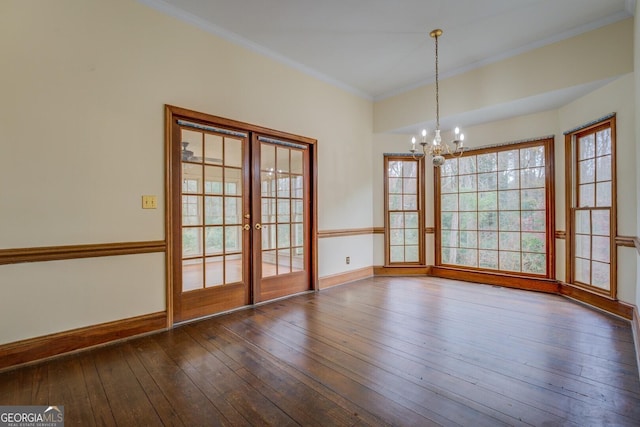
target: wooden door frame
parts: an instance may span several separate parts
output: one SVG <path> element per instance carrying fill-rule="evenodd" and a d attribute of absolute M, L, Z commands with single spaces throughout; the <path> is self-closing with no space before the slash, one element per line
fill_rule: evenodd
<path fill-rule="evenodd" d="M 176 176 L 181 174 L 180 157 L 172 154 L 172 142 L 175 138 L 172 134 L 174 120 L 182 119 L 215 125 L 235 130 L 249 133 L 249 146 L 251 146 L 251 138 L 254 133 L 275 138 L 285 139 L 308 145 L 311 169 L 310 174 L 310 221 L 309 225 L 310 235 L 309 255 L 310 265 L 309 277 L 312 290 L 318 291 L 318 261 L 317 178 L 317 140 L 310 138 L 204 113 L 166 104 L 165 109 L 165 217 L 166 257 L 165 256 L 167 328 L 174 328 L 174 287 L 176 270 L 174 266 L 176 254 L 174 252 L 175 237 L 179 231 L 174 223 L 181 215 L 179 203 L 173 203 L 179 196 L 172 184 Z M 249 180 L 250 170 L 246 168 L 243 178 Z M 254 289 L 251 285 L 250 292 Z"/>

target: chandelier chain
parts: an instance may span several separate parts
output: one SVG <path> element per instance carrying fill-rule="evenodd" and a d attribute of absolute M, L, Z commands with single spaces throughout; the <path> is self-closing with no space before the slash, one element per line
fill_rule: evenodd
<path fill-rule="evenodd" d="M 439 107 L 439 67 L 438 44 L 438 39 L 439 37 L 436 33 L 435 37 L 435 78 L 436 100 L 436 128 L 440 130 L 440 123 L 439 118 L 440 114 Z"/>

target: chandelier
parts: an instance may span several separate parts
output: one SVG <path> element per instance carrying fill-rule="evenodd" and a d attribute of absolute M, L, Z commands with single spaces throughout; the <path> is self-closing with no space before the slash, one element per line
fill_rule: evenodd
<path fill-rule="evenodd" d="M 432 158 L 432 162 L 435 167 L 441 166 L 445 161 L 444 155 L 461 156 L 464 151 L 463 140 L 464 142 L 464 135 L 457 126 L 454 131 L 454 138 L 451 142 L 454 146 L 453 150 L 448 143 L 442 141 L 440 125 L 439 90 L 439 72 L 438 39 L 444 32 L 440 29 L 436 29 L 430 32 L 430 36 L 435 39 L 435 89 L 436 111 L 436 125 L 435 134 L 432 143 L 427 143 L 427 130 L 423 129 L 421 135 L 421 139 L 419 143 L 425 156 L 430 155 Z M 415 160 L 418 149 L 416 147 L 416 138 L 412 137 L 410 151 Z"/>

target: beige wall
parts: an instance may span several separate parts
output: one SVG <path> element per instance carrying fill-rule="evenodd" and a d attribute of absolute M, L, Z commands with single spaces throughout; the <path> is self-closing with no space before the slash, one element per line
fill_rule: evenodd
<path fill-rule="evenodd" d="M 157 240 L 164 240 L 164 104 L 170 104 L 318 139 L 319 157 L 319 230 L 372 227 L 372 200 L 371 155 L 372 103 L 131 0 L 72 0 L 38 1 L 7 0 L 0 2 L 0 86 L 4 101 L 0 106 L 0 126 L 4 141 L 0 146 L 0 249 L 27 247 Z M 158 254 L 0 266 L 0 329 L 0 343 L 165 310 L 164 258 Z M 357 251 L 363 237 L 323 239 L 319 249 L 320 276 L 373 264 L 370 248 Z M 141 195 L 158 195 L 158 210 L 141 210 Z M 350 266 L 334 254 L 346 252 L 353 258 Z"/>
<path fill-rule="evenodd" d="M 633 44 L 633 18 L 623 21 L 504 60 L 440 81 L 441 117 L 478 110 L 486 106 L 503 104 L 537 95 L 622 75 L 633 71 L 633 60 L 631 55 Z M 387 132 L 421 123 L 427 118 L 435 117 L 435 103 L 426 104 L 425 100 L 431 100 L 435 90 L 433 85 L 427 85 L 412 91 L 376 102 L 374 108 L 374 132 Z"/>
<path fill-rule="evenodd" d="M 164 104 L 170 104 L 318 139 L 319 158 L 319 230 L 368 228 L 382 225 L 382 152 L 407 152 L 408 137 L 384 133 L 435 115 L 423 102 L 433 88 L 425 87 L 376 103 L 372 103 L 131 0 L 68 0 L 42 1 L 0 0 L 0 86 L 4 101 L 0 106 L 0 127 L 4 142 L 0 146 L 0 249 L 25 247 L 158 240 L 164 239 Z M 555 134 L 557 159 L 562 158 L 563 131 L 612 111 L 619 113 L 619 141 L 630 154 L 638 132 L 635 126 L 633 65 L 630 55 L 633 39 L 633 20 L 626 21 L 443 81 L 448 101 L 442 115 L 458 113 L 579 84 L 624 75 L 597 92 L 560 109 L 467 128 L 469 144 L 480 145 Z M 0 344 L 75 328 L 165 310 L 165 273 L 162 253 L 0 266 Z M 382 236 L 360 235 L 351 237 L 323 238 L 319 241 L 319 272 L 321 277 L 384 263 Z M 640 269 L 630 249 L 623 247 L 621 299 L 638 304 Z M 637 199 L 629 197 L 624 202 L 624 213 L 620 218 L 620 234 L 639 235 Z M 158 210 L 141 210 L 142 194 L 159 195 Z M 632 174 L 634 156 L 619 156 L 619 173 Z M 626 195 L 637 194 L 638 179 L 634 172 L 632 182 L 622 184 Z M 558 230 L 564 224 L 563 193 L 558 191 Z M 427 172 L 427 207 L 433 199 L 433 176 Z M 427 262 L 433 263 L 433 236 L 427 238 Z M 427 208 L 427 225 L 433 226 L 433 211 Z M 583 64 L 592 49 L 599 57 Z M 561 265 L 563 245 L 559 245 L 557 264 Z M 559 161 L 555 178 L 563 179 Z M 568 60 L 567 49 L 575 53 Z"/>

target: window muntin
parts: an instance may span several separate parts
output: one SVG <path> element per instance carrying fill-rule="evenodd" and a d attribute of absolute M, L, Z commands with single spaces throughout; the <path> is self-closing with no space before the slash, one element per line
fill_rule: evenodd
<path fill-rule="evenodd" d="M 436 191 L 437 215 L 436 264 L 467 269 L 477 269 L 547 277 L 552 274 L 549 259 L 551 227 L 548 220 L 550 192 L 547 181 L 549 172 L 550 140 L 513 144 L 470 152 L 459 158 L 449 158 L 436 172 Z"/>
<path fill-rule="evenodd" d="M 385 156 L 385 220 L 386 264 L 391 266 L 408 265 L 424 265 L 424 236 L 422 230 L 424 229 L 422 193 L 423 174 L 421 169 L 422 163 L 419 159 L 397 156 Z"/>

